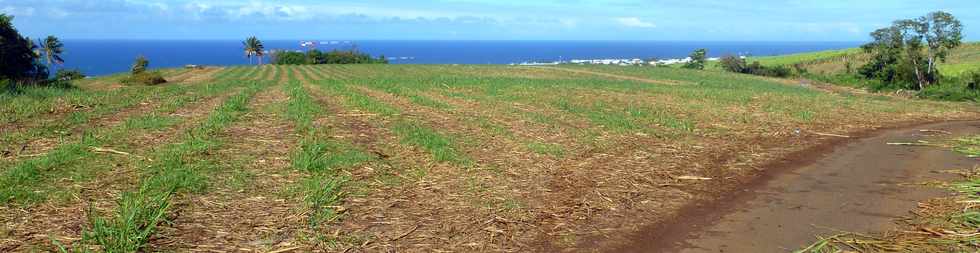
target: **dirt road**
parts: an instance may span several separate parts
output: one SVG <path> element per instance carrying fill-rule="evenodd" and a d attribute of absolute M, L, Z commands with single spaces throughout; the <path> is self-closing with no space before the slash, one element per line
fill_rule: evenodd
<path fill-rule="evenodd" d="M 673 223 L 654 227 L 636 236 L 631 244 L 611 251 L 618 252 L 790 252 L 815 241 L 815 236 L 836 234 L 840 231 L 869 232 L 886 230 L 892 227 L 894 219 L 907 215 L 919 201 L 948 194 L 941 190 L 924 186 L 907 185 L 933 180 L 949 180 L 957 177 L 939 171 L 975 167 L 980 161 L 941 148 L 886 145 L 890 142 L 913 142 L 918 140 L 980 133 L 980 121 L 930 124 L 909 128 L 882 131 L 873 136 L 847 142 L 836 147 L 826 154 L 802 161 L 778 173 L 765 176 L 758 183 L 715 203 L 707 203 L 689 210 Z M 923 129 L 950 131 L 952 135 L 930 137 Z"/>

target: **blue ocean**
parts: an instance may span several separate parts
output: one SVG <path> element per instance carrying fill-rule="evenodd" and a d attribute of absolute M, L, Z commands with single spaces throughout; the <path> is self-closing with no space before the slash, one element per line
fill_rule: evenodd
<path fill-rule="evenodd" d="M 752 56 L 764 56 L 856 47 L 862 42 L 707 42 L 685 41 L 369 41 L 346 41 L 322 40 L 313 42 L 318 50 L 355 49 L 377 56 L 384 56 L 390 59 L 392 64 L 505 64 L 527 62 L 547 62 L 577 59 L 663 59 L 684 58 L 692 51 L 699 48 L 707 48 L 711 58 L 728 54 Z M 149 59 L 153 68 L 176 67 L 189 64 L 230 66 L 249 64 L 240 41 L 204 40 L 185 41 L 175 40 L 65 40 L 64 68 L 78 68 L 88 75 L 103 75 L 127 71 L 134 58 L 139 55 L 144 55 Z M 304 50 L 299 40 L 264 41 L 267 50 Z"/>

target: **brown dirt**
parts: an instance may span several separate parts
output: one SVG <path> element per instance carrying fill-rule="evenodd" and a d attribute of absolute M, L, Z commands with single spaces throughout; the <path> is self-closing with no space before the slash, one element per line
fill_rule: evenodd
<path fill-rule="evenodd" d="M 123 191 L 132 189 L 138 182 L 137 166 L 142 163 L 140 158 L 106 154 L 98 159 L 104 159 L 99 166 L 111 167 L 102 171 L 90 182 L 74 183 L 67 179 L 63 182 L 70 185 L 72 196 L 66 201 L 48 201 L 31 207 L 0 206 L 0 219 L 7 230 L 3 231 L 11 239 L 0 243 L 0 251 L 9 252 L 31 251 L 36 247 L 44 249 L 54 250 L 53 238 L 69 246 L 80 239 L 81 232 L 89 224 L 86 216 L 91 208 L 107 212 L 116 206 L 115 201 Z M 116 145 L 107 147 L 139 155 L 145 155 L 161 145 L 170 141 L 206 116 L 232 93 L 190 103 L 171 114 L 184 118 L 181 124 L 163 130 L 141 133 L 135 133 Z"/>
<path fill-rule="evenodd" d="M 298 81 L 302 84 L 306 84 L 311 82 L 307 76 L 308 74 L 304 72 L 306 71 L 305 66 L 309 66 L 307 65 L 301 65 L 299 66 L 289 67 L 289 70 L 293 73 L 294 77 L 294 79 Z"/>
<path fill-rule="evenodd" d="M 197 83 L 202 82 L 209 81 L 213 80 L 213 76 L 226 68 L 220 67 L 206 67 L 202 69 L 194 69 L 177 77 L 166 79 L 170 82 L 177 83 Z"/>
<path fill-rule="evenodd" d="M 313 67 L 318 71 L 314 71 L 323 77 L 323 79 L 338 80 L 347 80 L 351 79 L 350 74 L 344 69 L 339 66 L 322 65 L 317 67 Z"/>
<path fill-rule="evenodd" d="M 552 67 L 536 66 L 528 68 L 536 68 L 553 70 L 562 71 L 581 74 L 586 74 L 605 77 L 616 79 L 625 80 L 636 81 L 646 83 L 664 85 L 674 85 L 691 84 L 689 83 L 680 81 L 672 80 L 662 80 L 643 78 L 632 76 L 612 74 L 608 73 L 577 69 L 566 68 Z"/>
<path fill-rule="evenodd" d="M 764 252 L 791 251 L 812 242 L 817 235 L 825 235 L 839 231 L 881 231 L 891 229 L 894 220 L 914 209 L 918 201 L 942 195 L 942 191 L 917 188 L 898 184 L 948 179 L 949 175 L 937 174 L 933 171 L 948 169 L 960 169 L 974 165 L 978 162 L 944 150 L 934 150 L 884 144 L 888 142 L 906 142 L 924 138 L 918 129 L 937 129 L 962 134 L 980 132 L 980 122 L 951 122 L 853 134 L 862 138 L 837 139 L 791 154 L 766 166 L 759 174 L 751 176 L 735 191 L 720 194 L 716 200 L 698 202 L 685 206 L 673 219 L 657 224 L 646 226 L 618 245 L 597 250 L 617 252 L 646 252 L 652 250 L 663 252 Z"/>
<path fill-rule="evenodd" d="M 304 227 L 305 216 L 301 214 L 302 200 L 285 197 L 289 188 L 297 185 L 302 173 L 289 170 L 289 152 L 296 144 L 298 139 L 292 124 L 275 115 L 276 111 L 268 106 L 288 100 L 287 96 L 277 87 L 272 87 L 256 95 L 250 105 L 252 111 L 245 115 L 242 122 L 227 129 L 219 138 L 226 140 L 225 144 L 210 156 L 223 158 L 218 162 L 227 169 L 219 173 L 218 180 L 206 194 L 186 195 L 177 199 L 170 226 L 161 227 L 160 232 L 152 239 L 150 248 L 154 250 L 175 251 L 266 251 L 298 246 L 296 233 Z M 246 173 L 251 178 L 243 189 L 229 186 L 229 178 L 234 178 L 236 173 Z"/>
<path fill-rule="evenodd" d="M 293 67 L 285 67 L 280 65 L 276 65 L 276 74 L 279 75 L 278 80 L 274 80 L 279 84 L 283 84 L 287 83 L 290 79 L 289 74 L 295 70 L 295 68 Z"/>
<path fill-rule="evenodd" d="M 498 247 L 487 242 L 486 237 L 493 238 L 499 234 L 485 229 L 501 222 L 485 215 L 474 216 L 477 210 L 469 204 L 473 196 L 459 191 L 467 185 L 466 170 L 448 164 L 433 162 L 430 155 L 416 148 L 402 145 L 397 137 L 386 127 L 392 119 L 370 116 L 347 116 L 360 114 L 356 111 L 339 111 L 339 105 L 329 103 L 330 112 L 337 117 L 327 121 L 336 138 L 348 138 L 362 149 L 374 154 L 379 158 L 379 162 L 349 171 L 358 185 L 352 188 L 354 192 L 343 205 L 349 210 L 336 227 L 330 230 L 344 243 L 337 251 L 346 250 L 374 252 L 424 248 L 435 251 L 465 251 L 494 249 Z M 328 103 L 337 99 L 321 99 L 320 102 Z M 489 220 L 474 218 L 487 216 Z"/>

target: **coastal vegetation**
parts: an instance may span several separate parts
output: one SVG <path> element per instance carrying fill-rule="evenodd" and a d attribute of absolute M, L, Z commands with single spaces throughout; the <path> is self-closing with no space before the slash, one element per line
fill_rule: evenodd
<path fill-rule="evenodd" d="M 688 58 L 691 59 L 683 65 L 683 68 L 692 69 L 702 70 L 705 68 L 705 64 L 707 59 L 707 49 L 697 49 L 690 54 Z"/>
<path fill-rule="evenodd" d="M 953 16 L 944 12 L 934 12 L 919 18 L 898 20 L 888 27 L 882 28 L 870 34 L 873 41 L 858 48 L 779 56 L 747 58 L 768 67 L 792 66 L 793 75 L 812 80 L 846 86 L 863 88 L 877 92 L 887 92 L 922 98 L 955 101 L 980 101 L 980 89 L 977 89 L 977 74 L 980 70 L 980 58 L 976 53 L 980 48 L 980 44 L 962 42 L 962 24 Z"/>
<path fill-rule="evenodd" d="M 273 55 L 273 62 L 278 65 L 306 65 L 329 64 L 387 64 L 388 60 L 383 55 L 377 58 L 375 58 L 368 54 L 353 49 L 345 50 L 334 50 L 327 52 L 323 52 L 316 49 L 312 49 L 304 53 L 292 51 L 276 51 Z"/>
<path fill-rule="evenodd" d="M 161 84 L 167 82 L 159 71 L 148 71 L 149 65 L 149 60 L 145 56 L 139 55 L 135 60 L 131 68 L 130 76 L 121 81 L 126 84 L 153 85 Z"/>
<path fill-rule="evenodd" d="M 777 77 L 781 77 L 783 78 L 791 76 L 792 70 L 782 65 L 771 66 L 765 66 L 756 61 L 751 64 L 747 64 L 747 62 L 744 58 L 731 55 L 727 55 L 720 58 L 718 64 L 725 70 L 731 72 L 764 76 Z"/>

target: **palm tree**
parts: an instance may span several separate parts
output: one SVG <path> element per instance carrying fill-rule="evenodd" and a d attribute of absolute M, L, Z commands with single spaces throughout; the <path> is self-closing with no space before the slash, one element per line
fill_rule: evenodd
<path fill-rule="evenodd" d="M 255 36 L 247 38 L 244 42 L 243 40 L 242 43 L 244 48 L 244 52 L 247 59 L 248 57 L 249 63 L 250 64 L 252 64 L 252 56 L 255 52 L 254 48 L 253 39 L 255 39 Z"/>
<path fill-rule="evenodd" d="M 259 57 L 258 64 L 261 65 L 263 64 L 263 57 L 265 54 L 264 50 L 264 46 L 261 41 L 260 41 L 256 39 L 256 48 L 255 46 L 256 51 L 255 54 Z"/>
<path fill-rule="evenodd" d="M 63 53 L 63 44 L 59 40 L 59 39 L 53 36 L 49 36 L 42 40 L 38 39 L 39 48 L 44 57 L 44 59 L 47 65 L 48 69 L 52 70 L 52 64 L 61 64 L 65 62 L 61 57 L 61 53 Z"/>
<path fill-rule="evenodd" d="M 250 59 L 249 60 L 251 65 L 251 57 L 254 55 L 259 57 L 259 65 L 263 64 L 262 63 L 262 58 L 264 55 L 264 46 L 260 40 L 254 36 L 250 36 L 246 40 L 242 42 L 244 47 L 246 57 Z"/>

